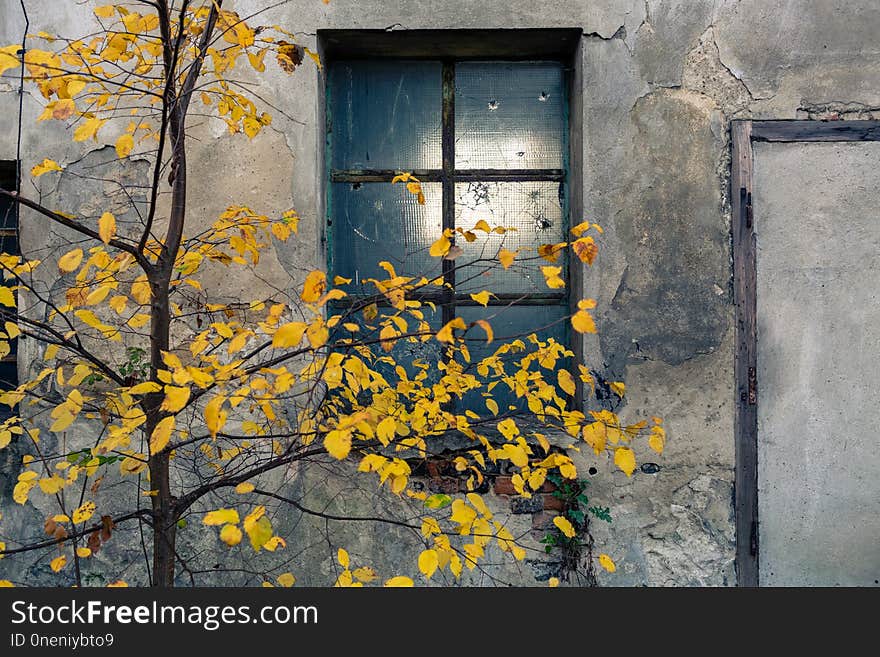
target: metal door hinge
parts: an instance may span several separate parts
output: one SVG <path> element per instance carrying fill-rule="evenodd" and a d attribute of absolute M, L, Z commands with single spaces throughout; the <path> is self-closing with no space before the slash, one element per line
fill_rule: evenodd
<path fill-rule="evenodd" d="M 757 385 L 756 368 L 751 366 L 748 370 L 748 405 L 755 405 L 757 402 Z"/>

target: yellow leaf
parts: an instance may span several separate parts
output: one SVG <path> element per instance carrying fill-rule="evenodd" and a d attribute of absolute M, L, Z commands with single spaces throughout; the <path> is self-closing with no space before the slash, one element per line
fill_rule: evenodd
<path fill-rule="evenodd" d="M 115 10 L 115 5 L 105 5 L 94 8 L 94 12 L 95 16 L 102 18 L 110 18 L 114 16 Z"/>
<path fill-rule="evenodd" d="M 414 587 L 414 581 L 408 577 L 404 576 L 398 576 L 388 579 L 384 584 L 385 587 Z"/>
<path fill-rule="evenodd" d="M 113 582 L 108 584 L 107 585 L 108 588 L 121 588 L 128 587 L 128 585 L 125 581 L 121 580 L 117 580 Z"/>
<path fill-rule="evenodd" d="M 55 494 L 63 489 L 65 485 L 65 480 L 57 475 L 53 475 L 52 477 L 44 478 L 39 480 L 39 487 L 47 495 Z"/>
<path fill-rule="evenodd" d="M 636 464 L 634 451 L 630 449 L 621 447 L 616 449 L 614 460 L 615 464 L 629 477 L 635 469 Z"/>
<path fill-rule="evenodd" d="M 149 445 L 151 454 L 154 455 L 159 453 L 169 444 L 170 438 L 175 426 L 175 416 L 170 416 L 161 420 L 154 429 L 151 435 Z"/>
<path fill-rule="evenodd" d="M 93 515 L 96 509 L 96 504 L 93 502 L 86 502 L 75 510 L 72 515 L 72 519 L 73 523 L 81 523 L 90 519 Z"/>
<path fill-rule="evenodd" d="M 206 421 L 206 425 L 212 437 L 215 437 L 224 426 L 229 413 L 221 409 L 225 401 L 225 396 L 217 396 L 208 403 L 205 408 L 204 413 Z"/>
<path fill-rule="evenodd" d="M 560 388 L 569 395 L 574 395 L 576 391 L 576 386 L 575 381 L 570 372 L 564 369 L 559 369 L 557 372 L 557 380 Z"/>
<path fill-rule="evenodd" d="M 14 322 L 6 321 L 4 326 L 9 338 L 10 339 L 14 339 L 20 335 L 21 331 L 18 326 Z"/>
<path fill-rule="evenodd" d="M 100 119 L 92 117 L 83 122 L 75 129 L 73 139 L 76 142 L 85 141 L 89 139 L 96 139 L 98 132 L 106 121 L 106 119 Z"/>
<path fill-rule="evenodd" d="M 559 579 L 556 577 L 551 577 L 548 581 L 548 585 L 550 588 L 554 588 L 559 586 Z"/>
<path fill-rule="evenodd" d="M 337 561 L 343 568 L 348 569 L 350 565 L 350 559 L 349 555 L 345 549 L 339 548 L 337 552 Z"/>
<path fill-rule="evenodd" d="M 167 385 L 164 387 L 165 395 L 160 410 L 167 411 L 174 413 L 182 409 L 186 404 L 190 397 L 190 387 L 180 387 Z"/>
<path fill-rule="evenodd" d="M 598 556 L 599 563 L 607 572 L 614 573 L 616 570 L 616 566 L 614 562 L 608 555 L 603 553 Z"/>
<path fill-rule="evenodd" d="M 513 263 L 516 255 L 516 253 L 503 248 L 498 252 L 498 258 L 504 269 L 508 269 Z"/>
<path fill-rule="evenodd" d="M 486 334 L 487 338 L 486 344 L 490 344 L 494 339 L 494 332 L 490 324 L 487 320 L 480 319 L 475 321 L 475 324 L 479 326 L 483 329 Z"/>
<path fill-rule="evenodd" d="M 63 171 L 62 167 L 54 161 L 50 159 L 44 159 L 41 163 L 34 166 L 31 170 L 31 175 L 34 177 L 38 177 L 50 171 Z"/>
<path fill-rule="evenodd" d="M 256 119 L 252 117 L 247 117 L 243 120 L 243 124 L 244 131 L 248 138 L 252 139 L 259 133 L 262 128 L 262 124 Z"/>
<path fill-rule="evenodd" d="M 605 448 L 607 433 L 607 427 L 601 422 L 597 421 L 584 426 L 583 429 L 583 438 L 594 450 L 596 454 L 600 454 Z"/>
<path fill-rule="evenodd" d="M 329 332 L 321 317 L 317 317 L 309 326 L 306 332 L 306 336 L 309 343 L 313 349 L 317 349 L 326 344 L 329 338 Z"/>
<path fill-rule="evenodd" d="M 64 555 L 60 555 L 62 556 L 57 557 L 50 562 L 50 567 L 53 572 L 58 572 L 65 566 L 67 562 L 67 557 Z"/>
<path fill-rule="evenodd" d="M 423 551 L 422 551 L 418 559 L 418 566 L 421 573 L 428 579 L 436 572 L 439 563 L 439 559 L 437 551 L 433 549 L 428 549 Z"/>
<path fill-rule="evenodd" d="M 157 382 L 151 381 L 147 381 L 134 386 L 128 390 L 129 394 L 135 395 L 156 392 L 162 390 L 162 385 Z"/>
<path fill-rule="evenodd" d="M 318 269 L 309 273 L 304 283 L 303 290 L 300 296 L 303 301 L 307 303 L 313 303 L 319 300 L 324 293 L 327 285 L 326 274 Z"/>
<path fill-rule="evenodd" d="M 220 539 L 226 544 L 231 547 L 239 544 L 242 540 L 243 534 L 237 525 L 233 524 L 225 524 L 220 532 Z"/>
<path fill-rule="evenodd" d="M 665 444 L 665 430 L 659 426 L 652 427 L 652 432 L 648 439 L 648 443 L 649 447 L 659 454 L 662 454 Z"/>
<path fill-rule="evenodd" d="M 15 586 L 8 580 L 0 580 L 0 588 L 11 588 Z"/>
<path fill-rule="evenodd" d="M 570 229 L 571 234 L 575 237 L 579 237 L 590 228 L 590 222 L 583 222 L 575 226 Z"/>
<path fill-rule="evenodd" d="M 434 257 L 443 257 L 448 253 L 452 245 L 444 231 L 444 234 L 432 244 L 429 250 L 429 254 Z"/>
<path fill-rule="evenodd" d="M 66 253 L 60 257 L 57 264 L 60 272 L 63 273 L 69 273 L 78 267 L 82 261 L 83 257 L 83 253 L 82 249 L 77 248 Z"/>
<path fill-rule="evenodd" d="M 115 144 L 115 148 L 118 156 L 120 159 L 125 158 L 130 154 L 134 146 L 134 137 L 130 134 L 122 134 L 117 140 Z"/>
<path fill-rule="evenodd" d="M 143 306 L 151 302 L 151 292 L 147 276 L 144 274 L 135 279 L 131 286 L 131 295 L 134 300 Z"/>
<path fill-rule="evenodd" d="M 541 269 L 545 277 L 545 281 L 548 286 L 553 289 L 565 288 L 565 282 L 560 276 L 562 269 L 561 267 L 547 266 L 542 266 Z"/>
<path fill-rule="evenodd" d="M 454 338 L 452 330 L 456 328 L 463 330 L 467 328 L 467 326 L 462 318 L 456 317 L 441 328 L 436 335 L 436 339 L 441 342 L 446 342 L 450 343 L 454 341 Z"/>
<path fill-rule="evenodd" d="M 214 526 L 228 524 L 237 524 L 240 520 L 237 510 L 226 508 L 207 512 L 203 518 L 203 525 Z"/>
<path fill-rule="evenodd" d="M 33 481 L 19 481 L 14 488 L 13 493 L 13 500 L 17 503 L 23 505 L 27 502 L 29 492 L 37 483 Z"/>
<path fill-rule="evenodd" d="M 290 322 L 280 327 L 273 336 L 272 345 L 275 348 L 280 348 L 295 347 L 299 346 L 308 326 L 303 322 Z"/>
<path fill-rule="evenodd" d="M 124 311 L 128 300 L 126 296 L 122 295 L 117 295 L 112 297 L 108 303 L 109 307 L 111 308 L 119 314 L 122 314 Z"/>
<path fill-rule="evenodd" d="M 328 432 L 324 440 L 324 448 L 334 457 L 341 460 L 347 457 L 351 449 L 351 432 L 343 430 L 333 430 Z"/>
<path fill-rule="evenodd" d="M 580 310 L 571 317 L 571 323 L 574 329 L 579 333 L 596 333 L 596 327 L 592 316 L 584 310 Z"/>
<path fill-rule="evenodd" d="M 625 385 L 623 382 L 619 382 L 615 381 L 609 383 L 609 388 L 617 395 L 622 398 L 625 393 Z"/>
<path fill-rule="evenodd" d="M 391 325 L 385 325 L 380 332 L 379 336 L 381 345 L 385 352 L 391 352 L 395 343 L 393 338 L 397 337 L 399 334 L 397 330 Z"/>
<path fill-rule="evenodd" d="M 576 532 L 569 520 L 562 516 L 557 516 L 553 519 L 553 523 L 567 538 L 575 538 Z"/>
<path fill-rule="evenodd" d="M 294 586 L 296 580 L 293 574 L 289 572 L 285 572 L 278 576 L 277 581 L 280 586 L 287 588 Z"/>
<path fill-rule="evenodd" d="M 106 212 L 102 214 L 99 220 L 99 234 L 102 241 L 106 244 L 116 235 L 116 220 L 113 214 Z"/>
<path fill-rule="evenodd" d="M 287 546 L 286 541 L 278 536 L 272 536 L 263 546 L 263 548 L 273 553 L 277 548 L 281 547 L 283 548 Z"/>
<path fill-rule="evenodd" d="M 252 492 L 255 488 L 254 484 L 247 482 L 243 482 L 235 487 L 235 492 L 239 494 L 246 494 Z"/>
<path fill-rule="evenodd" d="M 245 530 L 248 535 L 252 548 L 257 552 L 273 537 L 273 532 L 271 524 L 267 516 L 263 515 L 256 522 L 249 524 L 245 521 Z"/>
<path fill-rule="evenodd" d="M 479 304 L 485 307 L 487 306 L 490 297 L 490 293 L 484 289 L 481 293 L 474 293 L 470 294 L 470 298 Z"/>
<path fill-rule="evenodd" d="M 485 404 L 487 408 L 493 415 L 497 416 L 499 412 L 499 407 L 496 401 L 490 398 L 491 399 L 486 399 Z"/>
<path fill-rule="evenodd" d="M 15 299 L 13 293 L 11 289 L 5 286 L 0 286 L 0 304 L 9 307 L 15 307 Z"/>
<path fill-rule="evenodd" d="M 378 579 L 378 575 L 375 570 L 369 567 L 360 567 L 352 571 L 352 575 L 361 582 L 370 583 Z"/>
<path fill-rule="evenodd" d="M 81 558 L 87 558 L 91 556 L 92 552 L 91 548 L 85 547 L 79 547 L 76 551 L 77 556 Z"/>
<path fill-rule="evenodd" d="M 593 263 L 598 253 L 598 247 L 592 237 L 585 237 L 572 242 L 572 248 L 580 260 L 591 266 Z"/>

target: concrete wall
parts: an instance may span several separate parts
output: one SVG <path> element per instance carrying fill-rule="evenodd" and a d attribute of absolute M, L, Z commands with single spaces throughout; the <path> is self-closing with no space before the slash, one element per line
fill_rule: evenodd
<path fill-rule="evenodd" d="M 583 167 L 582 193 L 586 217 L 606 227 L 605 244 L 596 266 L 585 273 L 584 292 L 598 298 L 600 338 L 586 344 L 588 362 L 628 386 L 624 415 L 660 414 L 667 419 L 668 445 L 657 474 L 636 473 L 629 481 L 606 460 L 580 457 L 582 471 L 593 465 L 592 496 L 613 508 L 614 524 L 596 528 L 597 542 L 619 563 L 616 575 L 599 574 L 602 585 L 733 585 L 733 327 L 727 186 L 729 173 L 727 125 L 731 118 L 790 118 L 816 116 L 870 117 L 880 109 L 880 54 L 875 43 L 880 19 L 874 0 L 829 3 L 816 0 L 488 0 L 479 3 L 468 0 L 294 0 L 266 12 L 265 22 L 282 24 L 297 32 L 306 46 L 317 47 L 316 30 L 327 28 L 406 29 L 570 27 L 582 29 L 582 81 Z M 215 291 L 234 297 L 237 289 L 262 285 L 289 285 L 322 260 L 319 156 L 321 117 L 319 73 L 307 65 L 290 78 L 270 67 L 259 93 L 285 112 L 250 146 L 240 135 L 237 153 L 220 147 L 216 140 L 225 126 L 202 127 L 189 158 L 193 171 L 209 171 L 202 184 L 193 184 L 193 215 L 209 220 L 233 200 L 271 207 L 296 207 L 302 217 L 300 239 L 276 248 L 275 259 L 267 257 L 260 280 L 212 281 Z M 295 569 L 303 581 L 320 583 L 332 568 L 328 532 L 378 566 L 398 556 L 397 543 L 382 535 L 293 519 L 300 563 L 315 564 Z M 71 144 L 62 126 L 32 123 L 40 100 L 28 94 L 25 99 L 24 170 L 49 153 L 63 165 L 83 157 L 93 145 Z M 54 0 L 30 0 L 33 32 L 44 29 L 79 35 L 88 28 L 82 5 Z M 0 39 L 5 43 L 20 39 L 21 23 L 11 2 L 1 7 Z M 532 583 L 549 576 L 546 567 L 536 564 L 506 573 L 513 582 Z M 18 108 L 12 82 L 0 82 L 0 116 L 13 117 Z M 0 130 L 0 157 L 14 158 L 14 135 Z M 267 5 L 262 0 L 229 2 L 244 16 Z M 523 532 L 543 522 L 541 515 L 517 514 Z M 22 239 L 36 240 L 40 224 L 30 216 Z M 297 480 L 303 491 L 311 491 L 315 483 L 302 473 Z"/>
<path fill-rule="evenodd" d="M 788 586 L 876 586 L 880 570 L 880 498 L 875 480 L 880 464 L 876 437 L 880 342 L 880 307 L 877 302 L 880 279 L 880 211 L 877 204 L 880 179 L 880 144 L 758 144 L 755 151 L 754 208 L 757 235 L 759 430 L 759 498 L 761 583 Z"/>

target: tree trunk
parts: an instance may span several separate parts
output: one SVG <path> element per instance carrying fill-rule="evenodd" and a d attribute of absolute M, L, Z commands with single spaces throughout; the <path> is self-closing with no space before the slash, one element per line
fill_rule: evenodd
<path fill-rule="evenodd" d="M 152 497 L 153 519 L 153 584 L 160 588 L 174 587 L 177 510 L 170 486 L 170 452 L 166 450 L 149 458 L 150 487 L 158 492 Z M 156 372 L 164 367 L 162 352 L 169 349 L 170 321 L 167 280 L 151 281 L 152 304 L 151 309 L 151 379 L 156 381 Z M 163 392 L 148 394 L 145 427 L 147 440 L 162 417 L 159 409 L 164 396 Z"/>

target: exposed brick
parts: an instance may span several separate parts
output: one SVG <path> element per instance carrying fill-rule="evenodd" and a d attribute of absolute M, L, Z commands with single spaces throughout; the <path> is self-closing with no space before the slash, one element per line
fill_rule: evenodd
<path fill-rule="evenodd" d="M 533 515 L 532 520 L 532 525 L 533 529 L 543 531 L 553 526 L 553 518 L 560 514 L 550 511 L 542 511 Z"/>
<path fill-rule="evenodd" d="M 495 477 L 493 486 L 496 494 L 501 495 L 518 495 L 512 483 L 510 476 L 502 475 Z"/>
<path fill-rule="evenodd" d="M 435 477 L 431 479 L 430 478 L 428 486 L 430 491 L 450 494 L 459 492 L 460 488 L 460 483 L 457 478 L 449 477 Z"/>
<path fill-rule="evenodd" d="M 562 511 L 564 507 L 564 502 L 550 493 L 544 493 L 543 496 L 543 508 L 550 510 Z"/>
<path fill-rule="evenodd" d="M 544 501 L 540 495 L 535 495 L 530 498 L 519 496 L 511 497 L 510 502 L 510 509 L 513 514 L 534 514 L 542 511 L 544 507 Z"/>

